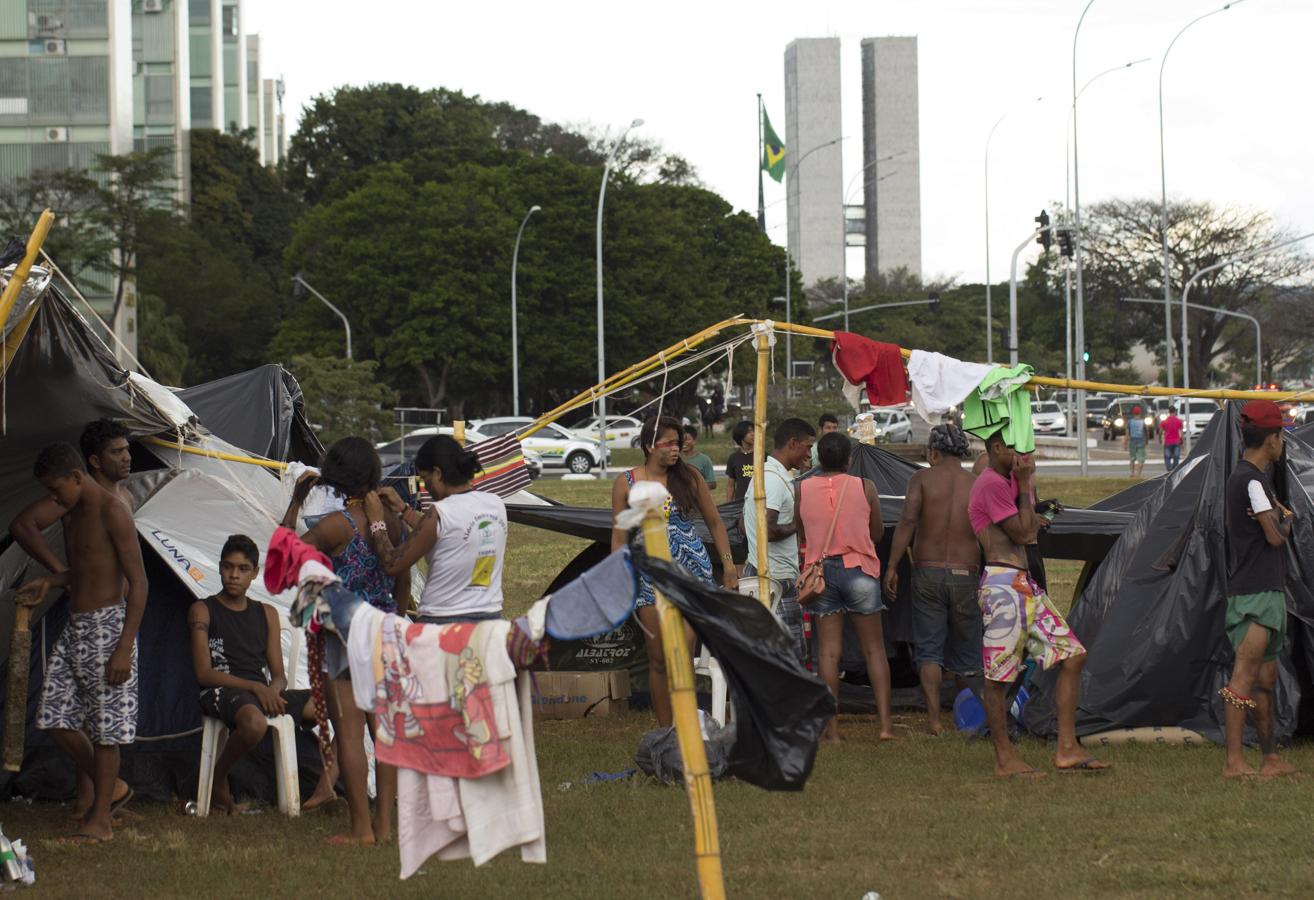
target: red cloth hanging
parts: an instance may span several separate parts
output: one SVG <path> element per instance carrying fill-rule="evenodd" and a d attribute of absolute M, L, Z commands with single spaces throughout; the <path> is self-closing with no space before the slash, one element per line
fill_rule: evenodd
<path fill-rule="evenodd" d="M 301 540 L 294 531 L 280 526 L 275 531 L 268 546 L 264 562 L 264 582 L 268 591 L 273 594 L 280 593 L 288 588 L 296 586 L 302 564 L 312 560 L 319 562 L 331 571 L 333 567 L 330 559 L 317 549 Z"/>
<path fill-rule="evenodd" d="M 910 387 L 900 348 L 896 345 L 874 341 L 854 333 L 836 331 L 832 348 L 834 365 L 851 386 L 865 385 L 869 402 L 873 407 L 902 405 L 908 401 Z"/>

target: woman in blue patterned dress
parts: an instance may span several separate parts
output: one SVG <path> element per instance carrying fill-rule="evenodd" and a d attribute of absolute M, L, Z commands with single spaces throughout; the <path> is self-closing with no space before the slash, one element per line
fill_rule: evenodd
<path fill-rule="evenodd" d="M 680 451 L 683 435 L 681 424 L 671 417 L 646 420 L 640 435 L 640 444 L 645 456 L 644 464 L 628 471 L 616 479 L 612 493 L 613 516 L 628 507 L 630 488 L 638 481 L 654 481 L 664 485 L 670 496 L 666 505 L 667 535 L 672 560 L 697 578 L 711 583 L 713 574 L 711 559 L 693 524 L 693 518 L 700 513 L 713 538 L 722 566 L 722 584 L 733 591 L 737 584 L 727 533 L 705 481 L 699 472 L 683 462 Z M 641 576 L 637 614 L 645 636 L 649 667 L 649 684 L 653 707 L 659 726 L 671 725 L 672 715 L 660 627 L 651 580 Z M 625 545 L 629 535 L 624 530 L 614 529 L 612 541 L 613 550 Z"/>

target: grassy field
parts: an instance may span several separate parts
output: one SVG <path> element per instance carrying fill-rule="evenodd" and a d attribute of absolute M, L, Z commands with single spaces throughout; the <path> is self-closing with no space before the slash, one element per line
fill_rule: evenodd
<path fill-rule="evenodd" d="M 859 898 L 869 890 L 888 898 L 962 898 L 1033 894 L 1071 897 L 1309 896 L 1314 889 L 1314 861 L 1307 836 L 1314 831 L 1314 795 L 1308 778 L 1238 784 L 1221 781 L 1221 751 L 1212 747 L 1115 746 L 1102 753 L 1116 768 L 1105 775 L 1052 775 L 1034 782 L 1000 782 L 991 777 L 990 746 L 955 735 L 931 738 L 918 715 L 899 715 L 900 741 L 880 745 L 871 717 L 843 717 L 844 743 L 822 750 L 812 777 L 801 794 L 770 793 L 738 783 L 718 783 L 715 793 L 728 895 L 746 898 Z M 54 840 L 68 830 L 67 806 L 11 803 L 0 811 L 6 835 L 25 838 L 36 861 L 39 885 L 47 896 L 359 897 L 376 893 L 403 896 L 586 897 L 696 897 L 689 809 L 685 793 L 641 778 L 593 785 L 583 781 L 590 773 L 630 769 L 640 735 L 653 724 L 644 712 L 614 718 L 540 722 L 536 731 L 548 830 L 549 865 L 528 867 L 511 854 L 477 870 L 468 863 L 431 863 L 409 882 L 398 882 L 396 848 L 328 850 L 321 839 L 345 828 L 345 814 L 316 814 L 290 823 L 275 812 L 196 821 L 165 804 L 140 804 L 109 846 L 71 849 Z M 508 607 L 524 608 L 583 542 L 513 525 L 507 570 Z M 1049 480 L 1045 491 L 1077 506 L 1126 485 L 1123 479 Z M 538 489 L 566 502 L 602 505 L 609 486 L 595 482 L 543 481 Z M 1051 749 L 1028 738 L 1020 750 L 1032 764 L 1046 765 Z M 1314 746 L 1300 746 L 1290 756 L 1303 770 L 1314 771 Z M 1071 584 L 1077 566 L 1056 561 L 1050 571 L 1055 582 Z"/>

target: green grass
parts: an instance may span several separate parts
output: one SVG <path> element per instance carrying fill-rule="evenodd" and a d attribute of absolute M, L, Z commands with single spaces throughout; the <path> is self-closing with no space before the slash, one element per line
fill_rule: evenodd
<path fill-rule="evenodd" d="M 1116 766 L 1107 776 L 1052 775 L 1034 783 L 995 781 L 988 744 L 953 735 L 931 738 L 918 715 L 906 712 L 897 717 L 904 739 L 881 746 L 871 717 L 843 717 L 844 744 L 823 750 L 803 793 L 770 793 L 739 783 L 720 782 L 714 788 L 728 896 L 750 898 L 858 898 L 871 889 L 888 898 L 962 898 L 1045 894 L 1061 897 L 1309 896 L 1314 874 L 1308 836 L 1314 829 L 1314 806 L 1309 777 L 1268 783 L 1223 783 L 1221 749 L 1121 745 L 1100 752 Z M 275 812 L 203 821 L 177 814 L 170 804 L 141 804 L 110 846 L 68 849 L 53 840 L 67 831 L 66 806 L 10 803 L 0 814 L 7 835 L 26 839 L 36 859 L 39 883 L 47 896 L 310 896 L 331 898 L 373 895 L 565 898 L 696 896 L 691 821 L 685 792 L 640 779 L 597 786 L 580 783 L 589 773 L 630 769 L 640 735 L 654 723 L 646 712 L 605 719 L 539 722 L 536 732 L 548 831 L 548 866 L 527 866 L 511 853 L 478 870 L 467 862 L 426 864 L 424 874 L 400 884 L 396 849 L 325 849 L 321 839 L 345 828 L 345 814 L 285 820 Z M 509 609 L 523 609 L 586 542 L 513 525 L 506 575 Z M 1078 506 L 1129 484 L 1125 479 L 1045 479 L 1044 493 Z M 535 490 L 568 503 L 605 505 L 609 483 L 540 481 Z M 1020 751 L 1034 765 L 1046 765 L 1052 748 L 1027 738 Z M 1078 564 L 1052 560 L 1051 579 L 1070 590 Z M 1289 757 L 1305 771 L 1314 771 L 1314 745 L 1301 745 Z M 1056 585 L 1055 596 L 1065 607 L 1069 599 Z"/>

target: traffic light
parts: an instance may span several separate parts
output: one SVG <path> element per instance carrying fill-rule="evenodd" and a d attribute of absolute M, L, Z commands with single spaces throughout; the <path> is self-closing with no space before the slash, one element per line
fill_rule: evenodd
<path fill-rule="evenodd" d="M 1057 230 L 1057 234 L 1060 250 L 1060 254 L 1065 257 L 1072 258 L 1074 254 L 1073 239 L 1073 234 L 1071 229 L 1066 227 Z"/>
<path fill-rule="evenodd" d="M 1038 225 L 1040 232 L 1037 238 L 1037 242 L 1048 252 L 1052 244 L 1052 233 L 1049 229 L 1050 222 L 1050 218 L 1046 210 L 1042 210 L 1039 215 L 1034 220 Z"/>
<path fill-rule="evenodd" d="M 929 306 L 932 312 L 938 314 L 941 309 L 940 295 L 933 291 L 929 296 L 930 301 Z"/>
<path fill-rule="evenodd" d="M 1090 350 L 1088 345 L 1083 349 L 1082 358 L 1083 363 L 1089 363 L 1091 360 L 1091 355 Z"/>

